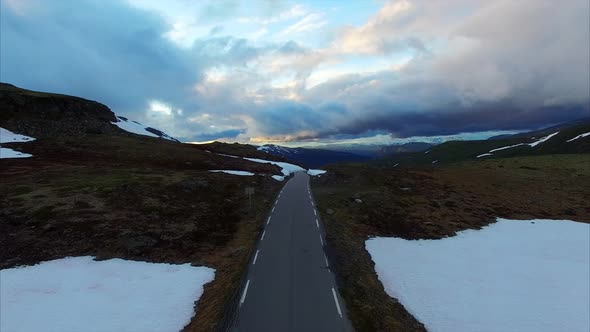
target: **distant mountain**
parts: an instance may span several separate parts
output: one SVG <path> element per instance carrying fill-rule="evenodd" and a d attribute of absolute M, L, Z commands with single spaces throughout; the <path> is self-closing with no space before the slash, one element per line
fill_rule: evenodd
<path fill-rule="evenodd" d="M 495 140 L 513 138 L 523 137 L 542 136 L 547 134 L 553 132 L 581 125 L 590 125 L 590 118 L 585 118 L 567 122 L 538 130 L 527 132 L 515 134 L 511 134 L 499 135 L 488 138 L 488 140 Z"/>
<path fill-rule="evenodd" d="M 482 160 L 487 159 L 534 155 L 590 153 L 590 120 L 580 120 L 526 133 L 520 133 L 516 135 L 504 136 L 486 140 L 474 141 L 449 141 L 433 147 L 424 152 L 406 153 L 385 157 L 374 161 L 375 164 L 386 166 L 400 166 L 434 165 L 438 164 L 471 160 Z"/>
<path fill-rule="evenodd" d="M 379 150 L 378 154 L 383 156 L 404 153 L 417 152 L 424 151 L 432 147 L 434 144 L 423 142 L 412 142 L 408 143 L 396 145 L 385 146 Z"/>
<path fill-rule="evenodd" d="M 297 162 L 309 168 L 318 168 L 330 163 L 347 162 L 363 162 L 371 159 L 370 157 L 346 152 L 321 149 L 297 148 L 291 148 L 270 144 L 259 146 L 257 150 L 265 152 L 271 155 L 277 156 Z"/>

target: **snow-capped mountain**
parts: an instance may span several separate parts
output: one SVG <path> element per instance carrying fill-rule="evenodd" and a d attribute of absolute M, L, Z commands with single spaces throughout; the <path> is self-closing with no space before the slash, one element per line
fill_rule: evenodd
<path fill-rule="evenodd" d="M 321 149 L 295 148 L 290 148 L 272 144 L 268 144 L 256 148 L 260 151 L 273 155 L 298 162 L 310 168 L 317 168 L 327 164 L 339 162 L 360 162 L 369 160 L 371 158 L 368 157 L 346 152 Z"/>

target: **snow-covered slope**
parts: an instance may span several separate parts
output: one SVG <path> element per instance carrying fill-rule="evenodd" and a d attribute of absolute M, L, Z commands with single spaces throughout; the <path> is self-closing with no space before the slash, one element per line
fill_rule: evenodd
<path fill-rule="evenodd" d="M 495 152 L 504 150 L 509 149 L 516 147 L 523 146 L 535 147 L 538 145 L 547 141 L 556 135 L 560 133 L 558 132 L 560 131 L 556 132 L 541 138 L 531 143 L 520 143 L 512 145 L 493 149 L 486 153 L 478 155 L 477 158 L 479 158 L 489 156 L 493 156 L 494 151 Z"/>
<path fill-rule="evenodd" d="M 8 332 L 67 331 L 101 332 L 108 331 L 141 331 L 176 332 L 182 329 L 194 315 L 194 304 L 202 294 L 204 285 L 214 279 L 215 270 L 205 267 L 194 267 L 189 264 L 179 265 L 161 264 L 115 259 L 103 261 L 95 261 L 90 257 L 71 257 L 41 263 L 37 265 L 0 270 L 0 330 Z"/>
<path fill-rule="evenodd" d="M 27 136 L 14 133 L 4 128 L 0 127 L 0 143 L 28 142 L 35 140 L 35 138 Z M 4 147 L 0 147 L 0 159 L 17 158 L 25 158 L 32 157 L 32 155 L 14 150 L 9 148 Z"/>
<path fill-rule="evenodd" d="M 129 120 L 128 118 L 121 116 L 117 116 L 118 121 L 112 123 L 121 129 L 136 134 L 147 136 L 163 138 L 169 140 L 179 142 L 176 139 L 156 129 L 149 127 L 147 127 L 136 121 Z"/>
<path fill-rule="evenodd" d="M 574 137 L 574 138 L 567 140 L 567 142 L 571 142 L 576 140 L 582 138 L 589 136 L 590 136 L 590 132 L 585 132 L 587 133 L 583 133 Z"/>
<path fill-rule="evenodd" d="M 538 220 L 522 221 L 499 219 L 496 223 L 479 230 L 460 231 L 456 236 L 439 240 L 406 240 L 398 238 L 374 238 L 366 241 L 366 247 L 374 262 L 376 271 L 388 294 L 396 298 L 431 331 L 437 332 L 456 331 L 590 331 L 590 250 L 590 225 L 566 220 Z"/>

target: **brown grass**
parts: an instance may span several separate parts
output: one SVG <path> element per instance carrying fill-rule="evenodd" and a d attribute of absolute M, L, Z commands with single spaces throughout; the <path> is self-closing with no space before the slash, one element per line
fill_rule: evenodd
<path fill-rule="evenodd" d="M 443 167 L 434 167 L 415 169 L 378 169 L 363 165 L 343 165 L 331 167 L 326 175 L 314 180 L 312 186 L 327 228 L 327 239 L 332 251 L 333 266 L 339 278 L 345 300 L 355 327 L 358 331 L 415 331 L 424 329 L 403 307 L 398 301 L 387 296 L 374 271 L 374 265 L 363 244 L 369 236 L 395 236 L 410 239 L 435 239 L 453 235 L 459 231 L 467 229 L 478 229 L 494 221 L 498 217 L 517 219 L 537 218 L 568 219 L 590 223 L 590 155 L 545 156 L 502 159 L 454 164 Z M 354 203 L 357 198 L 363 203 Z"/>
<path fill-rule="evenodd" d="M 153 262 L 205 265 L 216 269 L 216 279 L 206 286 L 198 305 L 197 313 L 185 331 L 210 331 L 216 329 L 226 313 L 237 288 L 264 217 L 282 184 L 272 179 L 269 175 L 248 177 L 234 176 L 206 171 L 214 168 L 241 169 L 266 174 L 275 172 L 275 166 L 253 163 L 203 152 L 190 146 L 158 141 L 118 137 L 103 142 L 98 137 L 77 143 L 37 141 L 27 148 L 35 150 L 34 159 L 0 160 L 0 268 L 7 268 L 70 256 L 93 255 L 100 259 L 121 258 Z M 256 191 L 251 210 L 244 192 L 244 187 L 254 187 Z"/>

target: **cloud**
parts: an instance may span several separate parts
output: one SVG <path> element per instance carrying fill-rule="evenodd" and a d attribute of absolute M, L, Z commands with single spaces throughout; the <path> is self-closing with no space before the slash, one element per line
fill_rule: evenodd
<path fill-rule="evenodd" d="M 286 35 L 306 32 L 311 31 L 318 29 L 327 24 L 327 22 L 324 18 L 324 15 L 320 13 L 310 13 L 295 23 L 289 26 L 280 33 Z"/>
<path fill-rule="evenodd" d="M 150 13 L 129 8 L 117 1 L 59 1 L 48 6 L 42 1 L 24 0 L 30 9 L 22 14 L 14 10 L 10 3 L 2 2 L 1 41 L 0 55 L 2 80 L 31 89 L 65 93 L 102 101 L 118 112 L 133 112 L 144 108 L 147 98 L 169 101 L 180 101 L 186 98 L 185 92 L 180 87 L 200 79 L 202 69 L 199 63 L 175 47 L 161 35 L 168 28 L 160 18 Z"/>
<path fill-rule="evenodd" d="M 587 0 L 569 0 L 556 5 L 550 0 L 450 0 L 446 1 L 412 0 L 386 1 L 381 8 L 357 25 L 344 24 L 356 14 L 354 6 L 344 6 L 345 16 L 339 17 L 320 3 L 306 6 L 279 1 L 265 2 L 259 6 L 239 6 L 233 2 L 203 2 L 138 0 L 118 1 L 65 0 L 49 4 L 40 0 L 3 0 L 1 4 L 0 75 L 2 80 L 27 88 L 76 95 L 103 102 L 117 112 L 188 140 L 213 139 L 217 136 L 245 141 L 337 139 L 381 134 L 396 137 L 455 134 L 481 131 L 529 129 L 590 115 L 590 34 L 588 30 L 590 6 Z"/>

